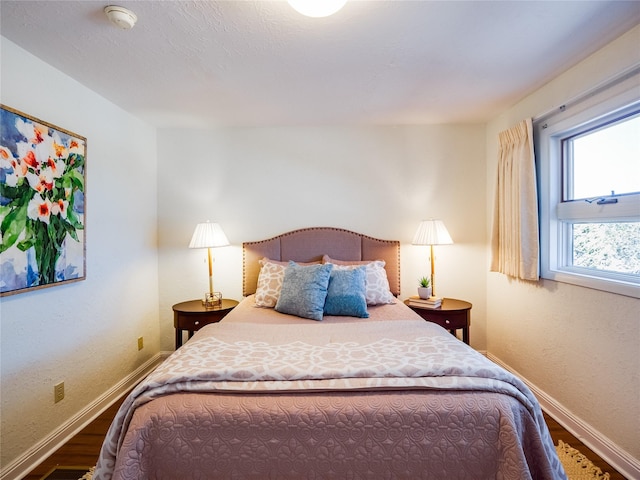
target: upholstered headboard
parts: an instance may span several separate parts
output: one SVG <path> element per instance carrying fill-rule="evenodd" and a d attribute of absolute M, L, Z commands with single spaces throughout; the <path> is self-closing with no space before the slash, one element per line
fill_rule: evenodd
<path fill-rule="evenodd" d="M 329 227 L 311 227 L 288 232 L 269 239 L 243 243 L 243 295 L 249 295 L 255 293 L 260 269 L 259 260 L 265 257 L 273 260 L 284 261 L 292 260 L 298 262 L 320 261 L 325 254 L 336 260 L 360 261 L 365 260 L 384 260 L 391 292 L 398 297 L 400 293 L 400 241 L 383 240 L 374 238 L 344 229 Z"/>

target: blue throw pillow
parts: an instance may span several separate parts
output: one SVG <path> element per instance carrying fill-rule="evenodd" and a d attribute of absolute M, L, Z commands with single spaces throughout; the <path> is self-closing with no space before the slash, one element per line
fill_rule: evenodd
<path fill-rule="evenodd" d="M 365 292 L 366 266 L 350 269 L 335 269 L 331 272 L 324 309 L 325 315 L 351 316 L 365 318 L 369 317 Z"/>
<path fill-rule="evenodd" d="M 280 294 L 274 310 L 283 313 L 316 320 L 322 320 L 330 275 L 333 268 L 333 264 L 324 264 L 305 266 L 299 265 L 291 261 L 285 270 Z"/>

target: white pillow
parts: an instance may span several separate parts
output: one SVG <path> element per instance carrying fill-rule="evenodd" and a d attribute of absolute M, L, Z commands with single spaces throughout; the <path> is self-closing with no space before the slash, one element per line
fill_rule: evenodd
<path fill-rule="evenodd" d="M 280 295 L 286 266 L 279 262 L 273 262 L 266 258 L 260 260 L 261 267 L 258 279 L 256 293 L 254 298 L 256 306 L 263 307 L 274 308 Z"/>

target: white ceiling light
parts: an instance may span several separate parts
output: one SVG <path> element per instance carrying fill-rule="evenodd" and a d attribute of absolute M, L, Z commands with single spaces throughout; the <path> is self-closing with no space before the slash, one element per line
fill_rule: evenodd
<path fill-rule="evenodd" d="M 130 10 L 126 8 L 118 6 L 112 5 L 104 8 L 104 12 L 108 18 L 113 24 L 122 29 L 131 29 L 135 24 L 137 20 L 137 16 Z"/>
<path fill-rule="evenodd" d="M 305 16 L 314 17 L 325 17 L 333 14 L 340 10 L 345 4 L 347 0 L 288 0 L 288 3 L 297 11 Z"/>

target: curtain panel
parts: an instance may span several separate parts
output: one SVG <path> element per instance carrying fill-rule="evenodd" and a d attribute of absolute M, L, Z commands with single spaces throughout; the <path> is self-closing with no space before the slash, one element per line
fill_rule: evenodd
<path fill-rule="evenodd" d="M 535 281 L 539 280 L 539 233 L 537 188 L 534 156 L 532 119 L 528 118 L 515 126 L 499 133 L 498 163 L 491 247 L 492 248 L 491 271 L 499 272 L 515 278 Z"/>

